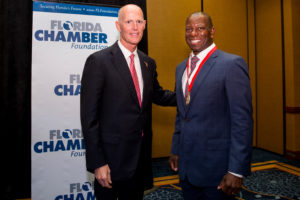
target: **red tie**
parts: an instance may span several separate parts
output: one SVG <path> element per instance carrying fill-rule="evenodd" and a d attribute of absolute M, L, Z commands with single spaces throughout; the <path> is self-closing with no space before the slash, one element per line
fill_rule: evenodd
<path fill-rule="evenodd" d="M 135 87 L 139 103 L 140 107 L 141 105 L 141 97 L 139 83 L 135 67 L 134 62 L 134 54 L 131 54 L 130 57 L 131 60 L 130 65 L 130 69 L 132 77 Z"/>

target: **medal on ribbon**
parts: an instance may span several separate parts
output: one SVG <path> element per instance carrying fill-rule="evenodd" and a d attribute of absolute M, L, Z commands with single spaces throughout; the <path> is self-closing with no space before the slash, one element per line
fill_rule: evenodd
<path fill-rule="evenodd" d="M 191 96 L 191 91 L 194 81 L 198 74 L 200 69 L 201 69 L 202 66 L 206 61 L 214 52 L 217 48 L 217 46 L 216 46 L 210 50 L 205 57 L 201 62 L 198 67 L 196 72 L 192 78 L 191 83 L 189 83 L 190 76 L 189 75 L 189 60 L 187 63 L 187 81 L 186 85 L 187 84 L 186 96 L 186 100 L 185 102 L 187 106 L 190 102 Z"/>
<path fill-rule="evenodd" d="M 188 91 L 186 99 L 186 105 L 188 105 L 190 101 L 190 92 Z"/>

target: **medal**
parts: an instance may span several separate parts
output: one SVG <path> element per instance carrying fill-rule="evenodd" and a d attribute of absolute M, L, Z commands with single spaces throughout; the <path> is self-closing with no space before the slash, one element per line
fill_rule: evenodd
<path fill-rule="evenodd" d="M 186 101 L 186 105 L 188 105 L 190 102 L 190 92 L 187 93 Z"/>

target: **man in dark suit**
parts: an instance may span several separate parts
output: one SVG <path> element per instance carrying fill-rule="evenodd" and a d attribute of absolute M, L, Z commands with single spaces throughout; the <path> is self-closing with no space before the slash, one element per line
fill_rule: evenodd
<path fill-rule="evenodd" d="M 136 48 L 142 38 L 146 22 L 144 19 L 142 10 L 136 5 L 129 4 L 120 9 L 118 19 L 116 26 L 120 34 L 120 40 L 110 47 L 90 55 L 87 60 L 84 67 L 81 84 L 81 120 L 86 150 L 86 160 L 87 170 L 95 174 L 95 195 L 98 200 L 142 200 L 144 188 L 152 187 L 151 151 L 152 141 L 152 101 L 158 105 L 171 106 L 176 106 L 176 94 L 162 89 L 158 82 L 155 61 Z"/>
<path fill-rule="evenodd" d="M 191 200 L 208 200 L 231 199 L 233 195 L 238 193 L 242 185 L 242 178 L 250 174 L 250 169 L 252 146 L 252 135 L 253 127 L 251 93 L 250 84 L 247 65 L 241 57 L 218 50 L 213 41 L 215 31 L 210 17 L 206 14 L 202 12 L 197 12 L 190 15 L 186 21 L 186 41 L 192 51 L 188 59 L 178 65 L 176 71 L 176 86 L 177 106 L 178 112 L 176 118 L 175 131 L 173 137 L 171 154 L 169 162 L 173 170 L 179 170 L 179 174 L 183 191 L 184 199 Z"/>

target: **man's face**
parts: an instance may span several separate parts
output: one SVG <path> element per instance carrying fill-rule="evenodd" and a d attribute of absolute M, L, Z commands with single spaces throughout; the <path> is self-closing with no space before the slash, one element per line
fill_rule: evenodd
<path fill-rule="evenodd" d="M 200 52 L 205 49 L 212 44 L 213 40 L 214 32 L 214 28 L 209 26 L 209 22 L 206 16 L 202 15 L 192 15 L 186 22 L 186 28 L 185 35 L 186 41 L 188 45 L 194 53 L 196 55 Z"/>
<path fill-rule="evenodd" d="M 119 19 L 116 23 L 117 28 L 120 33 L 120 40 L 125 47 L 128 47 L 137 46 L 140 41 L 142 38 L 145 27 L 146 21 L 144 20 L 142 11 L 137 7 L 131 6 L 129 6 L 124 9 L 120 15 Z"/>

